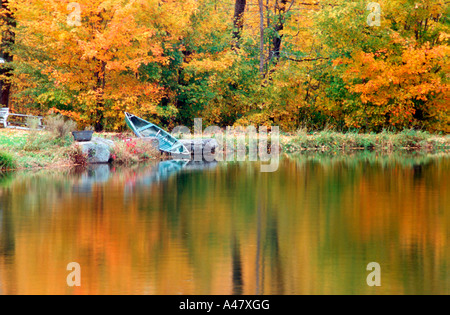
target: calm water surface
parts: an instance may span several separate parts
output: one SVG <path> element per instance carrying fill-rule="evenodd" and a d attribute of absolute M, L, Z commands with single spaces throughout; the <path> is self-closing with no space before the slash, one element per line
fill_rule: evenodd
<path fill-rule="evenodd" d="M 445 156 L 422 157 L 400 156 L 383 157 L 369 154 L 348 157 L 300 156 L 282 159 L 278 173 L 261 174 L 258 163 L 237 163 L 188 166 L 169 162 L 131 169 L 115 169 L 104 166 L 81 170 L 7 174 L 0 175 L 0 294 L 430 294 L 450 294 L 450 158 Z M 71 261 L 81 264 L 81 288 L 69 288 L 66 282 L 67 266 Z M 370 272 L 365 269 L 371 261 L 381 264 L 382 288 L 370 288 L 365 280 Z"/>

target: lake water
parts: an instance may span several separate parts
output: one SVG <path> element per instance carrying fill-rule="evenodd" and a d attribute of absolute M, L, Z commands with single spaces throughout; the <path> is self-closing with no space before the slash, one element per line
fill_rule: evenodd
<path fill-rule="evenodd" d="M 283 158 L 277 173 L 261 173 L 259 163 L 241 163 L 190 165 L 168 162 L 129 169 L 117 169 L 101 166 L 84 170 L 61 171 L 57 170 L 0 175 L 0 294 L 289 294 L 450 294 L 450 158 L 445 156 L 378 156 L 373 153 L 342 157 L 316 156 L 296 156 Z M 81 267 L 81 287 L 68 287 L 66 280 L 68 275 L 67 264 L 77 262 Z M 367 264 L 377 261 L 381 268 L 381 287 L 369 287 L 366 280 L 371 271 L 367 271 Z"/>

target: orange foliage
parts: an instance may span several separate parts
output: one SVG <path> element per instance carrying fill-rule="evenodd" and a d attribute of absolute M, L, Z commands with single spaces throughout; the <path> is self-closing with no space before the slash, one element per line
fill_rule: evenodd
<path fill-rule="evenodd" d="M 352 59 L 336 59 L 335 64 L 343 63 L 350 64 L 343 77 L 350 91 L 359 95 L 363 104 L 372 105 L 367 111 L 380 116 L 380 124 L 385 123 L 384 117 L 388 117 L 387 123 L 396 126 L 407 126 L 417 118 L 416 113 L 420 110 L 429 117 L 441 121 L 448 118 L 448 99 L 449 85 L 442 80 L 441 73 L 446 68 L 446 57 L 450 53 L 450 48 L 445 45 L 433 47 L 426 45 L 418 48 L 412 47 L 404 50 L 400 60 L 396 60 L 389 52 L 383 51 L 374 54 L 361 52 L 355 54 Z M 362 82 L 355 85 L 354 82 Z"/>

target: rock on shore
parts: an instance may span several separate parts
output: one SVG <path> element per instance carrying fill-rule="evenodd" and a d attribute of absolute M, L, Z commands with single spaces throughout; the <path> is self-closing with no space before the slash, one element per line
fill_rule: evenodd
<path fill-rule="evenodd" d="M 191 140 L 180 140 L 181 143 L 186 147 L 189 152 L 193 155 L 195 154 L 196 150 L 200 150 L 201 153 L 209 154 L 213 153 L 214 154 L 216 150 L 220 149 L 219 148 L 219 144 L 216 139 L 195 139 Z"/>
<path fill-rule="evenodd" d="M 79 142 L 78 144 L 81 148 L 83 153 L 87 155 L 89 164 L 100 164 L 109 163 L 111 156 L 111 152 L 114 146 L 114 141 L 94 137 L 91 141 L 87 142 Z"/>

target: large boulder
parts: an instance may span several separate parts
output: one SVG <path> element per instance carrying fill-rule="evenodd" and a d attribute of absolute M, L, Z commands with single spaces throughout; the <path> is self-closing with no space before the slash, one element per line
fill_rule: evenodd
<path fill-rule="evenodd" d="M 94 137 L 91 141 L 87 142 L 79 142 L 78 144 L 81 148 L 83 153 L 87 155 L 89 164 L 105 164 L 110 161 L 112 148 L 114 147 L 114 141 Z"/>
<path fill-rule="evenodd" d="M 219 144 L 216 139 L 193 139 L 189 140 L 183 139 L 185 140 L 180 140 L 180 141 L 188 150 L 193 156 L 199 149 L 201 153 L 208 154 L 208 155 L 213 154 L 219 149 Z"/>

